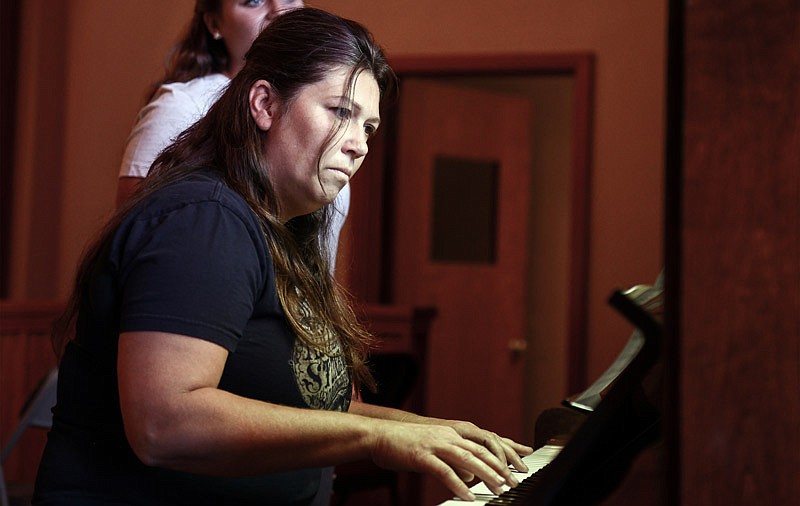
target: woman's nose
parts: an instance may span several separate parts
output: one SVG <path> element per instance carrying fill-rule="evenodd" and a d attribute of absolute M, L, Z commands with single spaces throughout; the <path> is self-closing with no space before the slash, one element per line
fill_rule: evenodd
<path fill-rule="evenodd" d="M 304 3 L 298 0 L 267 0 L 267 2 L 269 9 L 266 17 L 269 23 L 271 22 L 284 13 L 288 11 L 303 7 Z"/>
<path fill-rule="evenodd" d="M 275 20 L 282 12 L 282 6 L 280 1 L 272 0 L 267 0 L 267 12 L 265 18 L 267 24 Z"/>
<path fill-rule="evenodd" d="M 361 128 L 355 127 L 357 128 L 351 128 L 346 141 L 343 146 L 343 150 L 357 159 L 363 157 L 368 153 L 367 135 Z"/>

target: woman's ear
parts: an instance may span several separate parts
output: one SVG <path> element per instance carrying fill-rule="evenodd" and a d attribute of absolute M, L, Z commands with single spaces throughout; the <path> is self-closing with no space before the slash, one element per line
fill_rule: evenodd
<path fill-rule="evenodd" d="M 258 127 L 263 131 L 267 131 L 271 126 L 278 104 L 276 95 L 270 83 L 264 80 L 259 80 L 251 86 L 249 94 L 249 100 L 250 112 Z"/>
<path fill-rule="evenodd" d="M 203 15 L 203 20 L 205 25 L 207 29 L 214 39 L 218 40 L 222 38 L 219 28 L 219 19 L 217 14 L 209 12 L 205 12 Z"/>

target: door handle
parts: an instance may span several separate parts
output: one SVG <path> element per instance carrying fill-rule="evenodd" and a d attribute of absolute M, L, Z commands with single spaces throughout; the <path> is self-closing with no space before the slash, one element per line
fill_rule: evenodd
<path fill-rule="evenodd" d="M 511 352 L 516 354 L 520 354 L 526 351 L 528 345 L 527 340 L 523 339 L 513 339 L 508 342 L 508 348 Z"/>

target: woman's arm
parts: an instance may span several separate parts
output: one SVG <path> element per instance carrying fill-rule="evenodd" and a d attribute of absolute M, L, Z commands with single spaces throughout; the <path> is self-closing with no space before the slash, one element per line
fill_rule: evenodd
<path fill-rule="evenodd" d="M 472 501 L 468 487 L 459 476 L 476 476 L 498 493 L 503 483 L 515 486 L 517 482 L 507 465 L 483 446 L 461 436 L 454 428 L 443 425 L 414 423 L 359 414 L 357 407 L 352 414 L 294 408 L 266 403 L 237 396 L 217 388 L 227 356 L 226 349 L 202 339 L 161 332 L 127 332 L 120 335 L 118 359 L 120 402 L 126 435 L 135 453 L 147 465 L 215 475 L 250 475 L 306 467 L 325 466 L 367 458 L 386 468 L 426 473 L 438 477 L 456 496 Z"/>

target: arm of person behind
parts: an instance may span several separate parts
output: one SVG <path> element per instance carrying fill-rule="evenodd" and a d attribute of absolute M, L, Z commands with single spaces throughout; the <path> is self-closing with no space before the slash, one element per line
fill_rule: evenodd
<path fill-rule="evenodd" d="M 126 202 L 127 202 L 136 190 L 143 179 L 142 177 L 120 176 L 118 180 L 118 185 L 116 199 L 116 205 L 118 209 Z"/>
<path fill-rule="evenodd" d="M 386 468 L 427 473 L 436 476 L 456 495 L 467 500 L 474 499 L 461 476 L 478 477 L 499 493 L 503 484 L 515 486 L 517 482 L 508 467 L 483 446 L 462 437 L 452 428 L 442 425 L 414 423 L 374 416 L 374 411 L 347 413 L 286 407 L 237 396 L 217 388 L 228 352 L 214 343 L 188 336 L 159 332 L 125 332 L 120 337 L 118 364 L 120 400 L 126 435 L 136 454 L 145 464 L 196 473 L 238 475 L 251 475 L 307 467 L 327 466 L 362 459 L 371 459 Z"/>

